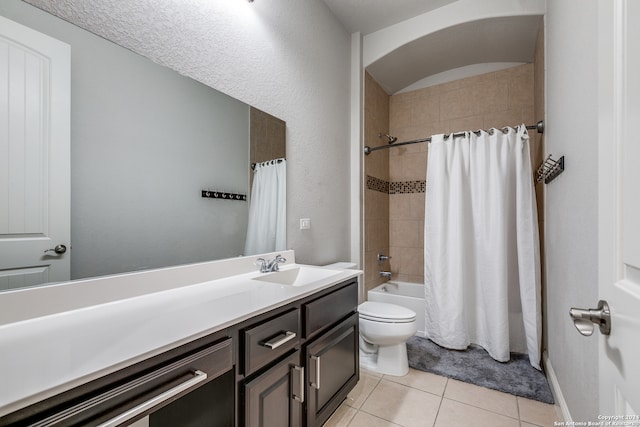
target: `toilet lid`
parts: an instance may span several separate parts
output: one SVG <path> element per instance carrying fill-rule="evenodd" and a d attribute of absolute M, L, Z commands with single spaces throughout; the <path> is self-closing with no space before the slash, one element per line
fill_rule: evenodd
<path fill-rule="evenodd" d="M 411 321 L 415 320 L 416 314 L 415 312 L 405 307 L 394 304 L 370 301 L 366 301 L 358 306 L 358 310 L 360 317 L 367 318 L 374 320 L 378 320 L 387 319 L 393 321 Z"/>

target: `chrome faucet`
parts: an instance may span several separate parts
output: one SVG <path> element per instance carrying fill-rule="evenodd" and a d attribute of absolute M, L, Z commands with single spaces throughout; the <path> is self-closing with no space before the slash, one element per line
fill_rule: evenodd
<path fill-rule="evenodd" d="M 384 261 L 390 260 L 393 257 L 384 255 L 382 251 L 380 251 L 377 256 L 378 264 L 381 265 L 385 262 Z"/>
<path fill-rule="evenodd" d="M 260 272 L 262 273 L 275 272 L 279 271 L 279 263 L 283 263 L 287 260 L 279 254 L 271 261 L 267 261 L 263 258 L 256 259 L 256 264 L 260 266 Z"/>
<path fill-rule="evenodd" d="M 392 273 L 389 271 L 380 271 L 380 276 L 383 277 L 391 278 L 392 277 Z"/>

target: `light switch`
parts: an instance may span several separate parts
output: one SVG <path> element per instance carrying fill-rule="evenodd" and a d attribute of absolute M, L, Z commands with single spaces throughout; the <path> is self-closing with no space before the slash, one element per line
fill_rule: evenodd
<path fill-rule="evenodd" d="M 309 218 L 301 218 L 300 221 L 300 228 L 301 230 L 306 229 L 310 229 L 311 227 L 311 219 Z"/>

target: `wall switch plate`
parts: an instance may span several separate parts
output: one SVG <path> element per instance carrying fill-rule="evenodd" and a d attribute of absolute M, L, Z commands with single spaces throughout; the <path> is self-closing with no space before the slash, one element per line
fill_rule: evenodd
<path fill-rule="evenodd" d="M 311 219 L 309 218 L 301 218 L 300 221 L 300 229 L 302 230 L 311 228 Z"/>

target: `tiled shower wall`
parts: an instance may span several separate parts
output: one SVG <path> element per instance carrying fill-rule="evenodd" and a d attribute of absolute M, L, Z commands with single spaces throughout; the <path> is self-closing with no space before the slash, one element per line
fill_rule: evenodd
<path fill-rule="evenodd" d="M 536 62 L 388 97 L 368 73 L 365 82 L 365 145 L 381 145 L 387 142 L 376 137 L 379 132 L 385 133 L 385 112 L 388 107 L 388 130 L 401 141 L 425 138 L 433 134 L 535 123 L 543 119 L 544 111 L 543 87 L 543 40 L 541 31 L 536 52 Z M 391 271 L 395 280 L 424 283 L 424 228 L 425 184 L 427 157 L 427 143 L 420 143 L 375 152 L 365 157 L 365 172 L 368 185 L 365 194 L 365 287 L 369 289 L 387 280 L 379 277 L 378 272 L 382 269 Z M 532 167 L 534 171 L 543 159 L 543 139 L 534 131 L 530 131 L 531 141 Z M 543 227 L 542 185 L 537 185 L 539 226 Z M 377 265 L 376 257 L 378 249 L 393 257 L 389 264 Z"/>
<path fill-rule="evenodd" d="M 527 64 L 455 81 L 418 90 L 394 95 L 390 99 L 390 133 L 398 137 L 399 141 L 425 138 L 434 134 L 517 125 L 521 123 L 530 124 L 537 122 L 534 107 L 534 64 Z M 391 268 L 396 280 L 424 283 L 424 261 L 423 250 L 425 193 L 417 191 L 389 195 L 390 212 L 389 216 Z M 427 142 L 389 150 L 389 174 L 391 182 L 426 180 Z"/>
<path fill-rule="evenodd" d="M 256 108 L 250 107 L 250 164 L 259 163 L 274 159 L 286 157 L 286 122 Z M 251 173 L 249 187 L 252 188 L 253 180 L 253 173 Z"/>
<path fill-rule="evenodd" d="M 365 185 L 364 208 L 364 226 L 365 234 L 364 251 L 365 290 L 368 290 L 387 280 L 379 276 L 380 269 L 389 270 L 388 261 L 379 267 L 377 260 L 377 255 L 379 251 L 389 255 L 389 196 L 388 192 L 389 172 L 389 150 L 381 150 L 365 157 L 365 179 L 370 185 Z M 378 138 L 378 133 L 389 134 L 389 96 L 367 72 L 365 78 L 365 112 L 364 116 L 365 138 L 365 145 L 376 146 L 386 143 L 386 139 Z"/>
<path fill-rule="evenodd" d="M 250 163 L 258 163 L 278 158 L 282 158 L 286 156 L 286 122 L 254 107 L 250 107 Z"/>

